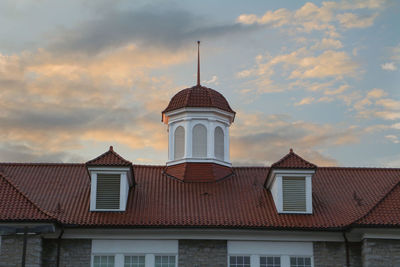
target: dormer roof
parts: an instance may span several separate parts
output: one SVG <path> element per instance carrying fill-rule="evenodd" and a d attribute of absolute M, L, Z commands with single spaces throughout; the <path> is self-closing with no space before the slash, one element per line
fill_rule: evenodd
<path fill-rule="evenodd" d="M 110 147 L 108 151 L 93 159 L 87 162 L 86 163 L 87 166 L 131 166 L 132 164 L 131 162 L 125 159 L 113 150 L 113 146 L 110 146 Z"/>
<path fill-rule="evenodd" d="M 289 153 L 282 158 L 278 161 L 271 165 L 271 168 L 278 169 L 316 169 L 317 167 L 316 165 L 304 159 L 295 153 L 294 154 L 293 149 L 290 149 Z"/>

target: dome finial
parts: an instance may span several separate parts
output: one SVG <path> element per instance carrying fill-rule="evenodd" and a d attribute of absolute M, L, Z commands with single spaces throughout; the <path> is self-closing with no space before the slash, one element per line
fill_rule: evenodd
<path fill-rule="evenodd" d="M 197 69 L 198 67 L 197 74 L 197 86 L 200 86 L 200 50 L 199 52 L 200 41 L 197 41 L 198 47 L 198 64 Z"/>

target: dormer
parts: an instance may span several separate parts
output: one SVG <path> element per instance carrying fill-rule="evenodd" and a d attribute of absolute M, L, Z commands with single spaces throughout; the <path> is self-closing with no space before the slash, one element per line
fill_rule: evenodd
<path fill-rule="evenodd" d="M 289 153 L 277 162 L 271 165 L 265 184 L 266 188 L 270 190 L 278 213 L 305 214 L 312 214 L 313 211 L 312 206 L 312 178 L 317 168 L 317 166 L 307 161 L 295 153 L 291 148 Z"/>
<path fill-rule="evenodd" d="M 134 176 L 132 164 L 131 162 L 126 160 L 114 151 L 111 145 L 109 150 L 96 158 L 87 162 L 86 165 L 91 178 L 90 211 L 125 211 L 130 187 L 134 186 Z"/>

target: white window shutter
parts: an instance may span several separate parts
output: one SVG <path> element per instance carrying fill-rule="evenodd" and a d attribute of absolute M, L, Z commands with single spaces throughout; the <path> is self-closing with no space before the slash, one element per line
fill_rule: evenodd
<path fill-rule="evenodd" d="M 120 174 L 116 174 L 98 173 L 97 176 L 96 199 L 96 209 L 120 209 L 120 186 L 121 176 Z"/>
<path fill-rule="evenodd" d="M 282 180 L 283 202 L 283 211 L 288 212 L 292 211 L 295 212 L 306 212 L 306 182 L 304 177 L 283 177 Z"/>
<path fill-rule="evenodd" d="M 185 143 L 185 129 L 181 126 L 180 126 L 176 128 L 174 135 L 174 159 L 180 159 L 184 157 Z"/>
<path fill-rule="evenodd" d="M 192 149 L 193 157 L 198 158 L 203 158 L 207 157 L 207 130 L 205 126 L 201 124 L 198 124 L 193 127 L 192 144 Z"/>
<path fill-rule="evenodd" d="M 220 126 L 215 128 L 214 137 L 214 146 L 215 156 L 217 159 L 224 160 L 224 133 Z"/>

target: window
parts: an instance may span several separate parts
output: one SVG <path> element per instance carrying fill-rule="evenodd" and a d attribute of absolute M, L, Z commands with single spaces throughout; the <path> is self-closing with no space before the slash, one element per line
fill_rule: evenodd
<path fill-rule="evenodd" d="M 224 160 L 224 133 L 221 127 L 217 127 L 215 128 L 214 137 L 214 146 L 215 156 L 217 159 Z"/>
<path fill-rule="evenodd" d="M 203 158 L 207 157 L 207 130 L 205 126 L 201 124 L 196 124 L 193 129 L 192 144 L 192 149 L 193 157 L 198 158 Z"/>
<path fill-rule="evenodd" d="M 120 209 L 120 192 L 121 176 L 120 174 L 98 173 L 97 176 L 96 199 L 96 209 Z"/>
<path fill-rule="evenodd" d="M 145 256 L 125 256 L 124 261 L 124 267 L 145 267 Z"/>
<path fill-rule="evenodd" d="M 311 258 L 309 257 L 290 257 L 290 267 L 311 267 Z"/>
<path fill-rule="evenodd" d="M 282 180 L 283 202 L 283 211 L 306 212 L 306 183 L 304 177 L 283 177 Z"/>
<path fill-rule="evenodd" d="M 155 256 L 155 267 L 175 267 L 176 265 L 176 257 L 174 256 Z"/>
<path fill-rule="evenodd" d="M 174 159 L 180 159 L 184 157 L 185 145 L 185 129 L 181 126 L 180 126 L 176 128 L 174 135 Z"/>
<path fill-rule="evenodd" d="M 250 267 L 250 256 L 230 256 L 229 267 Z"/>
<path fill-rule="evenodd" d="M 114 267 L 114 260 L 115 262 L 114 256 L 94 256 L 93 263 L 93 267 Z"/>
<path fill-rule="evenodd" d="M 281 265 L 281 260 L 279 256 L 266 256 L 264 257 L 260 257 L 260 267 L 280 267 Z"/>

